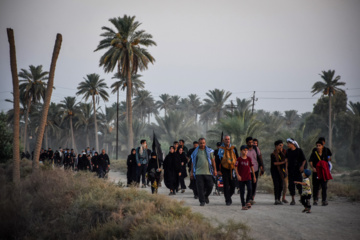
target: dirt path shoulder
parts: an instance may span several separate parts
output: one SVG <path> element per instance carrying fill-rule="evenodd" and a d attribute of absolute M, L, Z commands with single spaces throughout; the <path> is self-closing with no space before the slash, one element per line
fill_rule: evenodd
<path fill-rule="evenodd" d="M 294 207 L 288 204 L 280 205 L 274 205 L 274 199 L 272 194 L 256 194 L 256 203 L 249 211 L 241 211 L 241 204 L 239 195 L 235 194 L 232 198 L 234 203 L 230 206 L 226 206 L 223 194 L 220 196 L 212 195 L 209 197 L 210 203 L 203 207 L 199 207 L 199 201 L 194 198 L 191 190 L 187 189 L 185 193 L 179 193 L 174 196 L 168 196 L 171 198 L 183 201 L 185 206 L 189 206 L 195 212 L 201 213 L 215 223 L 225 221 L 231 219 L 235 221 L 244 222 L 251 228 L 250 236 L 255 239 L 272 239 L 276 240 L 285 239 L 332 239 L 336 240 L 345 239 L 360 239 L 360 203 L 356 202 L 350 202 L 344 199 L 337 199 L 329 202 L 329 206 L 312 206 L 312 214 L 302 213 L 303 207 L 298 201 Z M 110 181 L 126 183 L 126 175 L 120 172 L 110 172 L 109 177 Z M 169 191 L 164 186 L 159 189 L 159 194 L 168 195 Z M 151 192 L 149 187 L 143 190 Z M 296 199 L 300 199 L 297 195 Z M 186 184 L 189 184 L 187 179 Z"/>

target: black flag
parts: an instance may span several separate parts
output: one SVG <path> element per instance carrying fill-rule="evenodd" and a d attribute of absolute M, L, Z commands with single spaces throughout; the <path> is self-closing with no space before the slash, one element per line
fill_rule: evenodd
<path fill-rule="evenodd" d="M 156 153 L 158 159 L 162 164 L 163 160 L 163 154 L 161 149 L 161 145 L 156 137 L 155 133 L 154 132 L 153 130 L 153 136 L 152 151 Z"/>

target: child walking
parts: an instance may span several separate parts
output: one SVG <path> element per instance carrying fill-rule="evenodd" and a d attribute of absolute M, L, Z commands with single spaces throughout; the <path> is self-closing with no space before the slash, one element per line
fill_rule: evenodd
<path fill-rule="evenodd" d="M 238 182 L 239 180 L 240 193 L 240 197 L 242 206 L 242 210 L 247 210 L 252 207 L 251 206 L 250 200 L 252 199 L 252 190 L 251 173 L 253 173 L 253 178 L 255 183 L 256 181 L 255 173 L 251 159 L 247 156 L 248 150 L 248 146 L 244 145 L 240 147 L 240 152 L 241 152 L 240 156 L 235 164 L 235 169 Z M 246 203 L 244 197 L 245 193 L 245 184 L 247 188 L 247 190 Z"/>
<path fill-rule="evenodd" d="M 309 169 L 305 169 L 303 173 L 303 180 L 302 182 L 294 181 L 295 184 L 299 184 L 302 185 L 302 189 L 301 202 L 305 208 L 302 212 L 311 213 L 311 206 L 310 201 L 312 192 L 311 191 L 311 187 L 309 177 L 311 175 L 311 171 Z"/>

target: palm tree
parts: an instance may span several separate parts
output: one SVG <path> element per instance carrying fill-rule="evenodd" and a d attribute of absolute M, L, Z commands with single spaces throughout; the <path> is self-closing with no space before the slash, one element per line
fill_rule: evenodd
<path fill-rule="evenodd" d="M 124 91 L 126 89 L 127 85 L 127 76 L 122 76 L 121 73 L 117 72 L 117 74 L 116 72 L 112 78 L 113 79 L 120 79 L 111 85 L 113 95 L 117 90 L 119 90 L 120 89 Z M 144 89 L 145 85 L 145 83 L 141 80 L 140 79 L 142 76 L 143 75 L 135 74 L 131 76 L 132 87 L 131 92 L 132 96 L 138 93 L 138 91 Z"/>
<path fill-rule="evenodd" d="M 190 94 L 189 96 L 188 94 L 189 104 L 191 106 L 189 106 L 193 114 L 195 114 L 195 124 L 197 121 L 198 115 L 201 109 L 201 102 L 199 97 L 195 94 Z"/>
<path fill-rule="evenodd" d="M 251 105 L 251 100 L 241 99 L 240 98 L 236 98 L 236 110 L 240 112 L 250 111 Z"/>
<path fill-rule="evenodd" d="M 61 122 L 60 114 L 58 110 L 59 106 L 55 103 L 51 101 L 49 108 L 44 135 L 44 141 L 45 149 L 48 149 L 49 145 L 49 137 L 48 139 L 49 131 L 53 136 L 57 135 L 56 139 L 58 139 L 58 134 L 61 130 L 60 126 Z M 43 105 L 44 104 L 38 103 L 35 105 L 35 109 L 31 115 L 30 120 L 31 118 L 31 123 L 35 122 L 35 127 L 33 124 L 33 128 L 37 128 L 37 123 L 40 122 L 41 117 L 42 113 Z M 51 142 L 51 137 L 50 140 Z"/>
<path fill-rule="evenodd" d="M 227 99 L 231 96 L 231 92 L 225 92 L 225 90 L 214 89 L 216 90 L 211 90 L 210 89 L 208 93 L 205 94 L 209 97 L 208 98 L 203 100 L 205 101 L 204 108 L 204 112 L 212 112 L 216 114 L 216 119 L 219 124 L 222 115 L 224 106 Z"/>
<path fill-rule="evenodd" d="M 114 108 L 110 107 L 105 107 L 105 112 L 102 111 L 99 118 L 102 126 L 104 135 L 103 138 L 103 146 L 106 151 L 109 152 L 108 150 L 109 142 L 111 146 L 112 141 L 112 137 L 111 134 L 113 130 L 114 125 L 114 121 L 116 117 L 116 111 Z"/>
<path fill-rule="evenodd" d="M 133 106 L 135 107 L 133 108 L 138 110 L 140 114 L 140 119 L 143 121 L 141 122 L 145 122 L 145 118 L 148 111 L 149 113 L 148 109 L 151 109 L 152 106 L 154 106 L 154 100 L 150 92 L 146 90 L 141 90 L 143 91 L 139 91 L 137 95 L 134 99 L 134 103 Z"/>
<path fill-rule="evenodd" d="M 57 59 L 59 55 L 60 50 L 62 41 L 62 36 L 61 34 L 57 34 L 51 62 L 49 74 L 49 78 L 46 91 L 45 93 L 44 106 L 41 119 L 38 130 L 36 140 L 35 148 L 34 153 L 33 168 L 33 172 L 37 172 L 39 168 L 39 161 L 41 145 L 43 140 L 44 133 L 47 120 L 47 117 L 50 104 L 54 81 L 55 72 Z"/>
<path fill-rule="evenodd" d="M 27 102 L 26 111 L 24 133 L 23 139 L 24 145 L 25 150 L 28 151 L 26 143 L 27 139 L 27 128 L 29 115 L 31 104 L 40 101 L 40 99 L 44 99 L 45 93 L 45 88 L 46 84 L 45 83 L 48 79 L 48 72 L 42 70 L 42 65 L 36 66 L 30 65 L 29 68 L 30 71 L 23 69 L 19 72 L 20 82 L 20 89 L 21 93 L 25 98 Z"/>
<path fill-rule="evenodd" d="M 311 92 L 314 93 L 313 96 L 321 92 L 324 94 L 322 95 L 328 95 L 329 99 L 329 126 L 328 124 L 329 132 L 329 144 L 330 150 L 332 147 L 332 129 L 333 131 L 331 120 L 331 97 L 337 93 L 339 92 L 344 93 L 346 92 L 344 90 L 339 88 L 339 86 L 344 86 L 346 82 L 338 82 L 341 78 L 339 75 L 334 78 L 335 74 L 335 70 L 329 70 L 327 71 L 322 71 L 322 76 L 320 73 L 320 75 L 323 80 L 324 81 L 319 81 L 315 83 L 314 84 Z"/>
<path fill-rule="evenodd" d="M 20 125 L 20 100 L 19 81 L 17 73 L 16 51 L 14 33 L 11 28 L 7 28 L 7 32 L 9 44 L 10 52 L 10 64 L 12 76 L 13 89 L 14 101 L 14 118 L 13 141 L 13 162 L 14 160 L 13 169 L 13 182 L 17 185 L 20 181 L 20 144 L 19 139 L 20 131 L 19 133 Z"/>
<path fill-rule="evenodd" d="M 127 77 L 123 75 L 121 75 L 121 72 L 117 72 L 116 74 L 115 72 L 113 79 L 119 79 L 119 81 L 114 82 L 111 86 L 112 90 L 113 89 L 111 93 L 114 94 L 116 91 L 117 95 L 116 116 L 116 161 L 118 158 L 118 136 L 119 116 L 119 90 L 121 87 L 121 90 L 125 90 L 127 85 Z M 134 74 L 136 75 L 132 75 L 132 97 L 134 93 L 136 94 L 139 90 L 144 88 L 145 83 L 139 79 L 142 75 Z"/>
<path fill-rule="evenodd" d="M 179 105 L 181 97 L 177 95 L 173 95 L 172 97 L 171 95 L 171 106 L 172 110 L 177 110 L 179 107 Z"/>
<path fill-rule="evenodd" d="M 259 135 L 261 133 L 264 124 L 258 120 L 256 120 L 254 115 L 249 112 L 240 113 L 237 111 L 235 111 L 235 114 L 227 114 L 227 118 L 221 119 L 219 123 L 214 126 L 212 130 L 208 131 L 208 135 L 210 139 L 214 139 L 214 143 L 218 141 L 222 131 L 227 134 L 231 136 L 232 141 L 234 145 L 240 146 L 247 143 L 245 141 L 246 137 Z"/>
<path fill-rule="evenodd" d="M 86 102 L 91 95 L 92 99 L 94 112 L 95 134 L 96 149 L 99 150 L 98 133 L 98 129 L 96 117 L 96 102 L 100 103 L 99 102 L 100 98 L 104 100 L 105 102 L 108 101 L 109 96 L 105 89 L 106 88 L 108 88 L 106 84 L 104 79 L 100 79 L 99 75 L 95 73 L 91 74 L 88 74 L 84 79 L 85 81 L 79 83 L 79 85 L 77 88 L 79 91 L 75 94 L 80 95 L 84 95 L 83 98 Z"/>
<path fill-rule="evenodd" d="M 127 76 L 127 92 L 126 96 L 127 106 L 127 120 L 129 128 L 128 143 L 128 148 L 131 149 L 133 142 L 132 113 L 132 104 L 131 100 L 132 96 L 132 81 L 131 76 L 137 73 L 138 70 L 142 71 L 148 68 L 149 62 L 154 64 L 155 60 L 152 55 L 148 52 L 146 48 L 142 48 L 142 46 L 147 47 L 152 46 L 157 44 L 152 40 L 152 36 L 143 30 L 137 30 L 141 24 L 135 20 L 135 16 L 131 17 L 124 14 L 124 17 L 113 18 L 109 19 L 116 29 L 114 30 L 108 27 L 102 27 L 102 29 L 106 31 L 100 35 L 105 38 L 99 42 L 99 44 L 95 51 L 104 49 L 108 49 L 100 59 L 99 65 L 104 67 L 105 72 L 112 72 L 117 65 L 117 72 L 123 76 Z"/>
<path fill-rule="evenodd" d="M 187 141 L 191 141 L 193 139 L 192 137 L 196 131 L 196 128 L 193 123 L 193 119 L 186 117 L 184 112 L 178 111 L 170 111 L 168 115 L 164 117 L 155 116 L 156 121 L 157 123 L 156 128 L 156 132 L 159 132 L 162 137 L 161 139 L 166 140 L 170 143 L 176 139 L 183 138 Z"/>
<path fill-rule="evenodd" d="M 164 109 L 164 116 L 165 118 L 167 114 L 167 110 L 171 108 L 172 104 L 172 100 L 169 94 L 162 94 L 159 96 L 160 100 L 156 101 L 156 104 L 159 109 L 160 107 L 160 110 Z"/>
<path fill-rule="evenodd" d="M 76 115 L 78 120 L 74 125 L 76 129 L 82 128 L 84 133 L 86 137 L 86 146 L 90 146 L 90 142 L 89 135 L 90 127 L 93 123 L 93 107 L 91 103 L 80 103 L 78 109 L 77 108 L 77 113 Z"/>
<path fill-rule="evenodd" d="M 298 116 L 298 111 L 296 110 L 291 110 L 283 112 L 285 113 L 285 117 L 284 117 L 286 122 L 286 126 L 287 124 L 289 128 L 291 128 L 295 122 L 296 123 L 300 118 L 299 114 Z"/>
<path fill-rule="evenodd" d="M 69 119 L 70 129 L 71 136 L 72 148 L 77 149 L 76 146 L 74 135 L 73 124 L 73 118 L 78 115 L 77 114 L 79 110 L 78 109 L 78 103 L 76 103 L 76 98 L 74 97 L 65 97 L 64 100 L 61 101 L 59 105 L 60 109 L 63 113 L 62 118 L 62 123 L 65 119 Z"/>

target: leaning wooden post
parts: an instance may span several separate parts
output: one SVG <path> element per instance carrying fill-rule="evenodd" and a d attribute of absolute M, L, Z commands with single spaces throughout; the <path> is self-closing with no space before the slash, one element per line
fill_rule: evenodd
<path fill-rule="evenodd" d="M 20 140 L 19 136 L 20 122 L 20 96 L 19 83 L 17 69 L 16 50 L 15 45 L 15 41 L 13 29 L 7 27 L 7 32 L 10 49 L 10 63 L 12 76 L 13 88 L 13 92 L 14 102 L 13 100 L 14 108 L 14 114 L 13 145 L 13 182 L 17 185 L 20 181 Z"/>
<path fill-rule="evenodd" d="M 60 50 L 62 41 L 62 36 L 61 34 L 57 34 L 51 62 L 49 74 L 49 78 L 45 95 L 44 105 L 40 122 L 36 137 L 36 141 L 34 153 L 33 166 L 33 172 L 36 172 L 39 168 L 39 163 L 40 151 L 43 139 L 45 127 L 46 125 L 48 112 L 50 104 L 51 98 L 54 82 L 54 78 L 57 59 L 59 55 Z"/>

